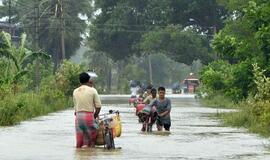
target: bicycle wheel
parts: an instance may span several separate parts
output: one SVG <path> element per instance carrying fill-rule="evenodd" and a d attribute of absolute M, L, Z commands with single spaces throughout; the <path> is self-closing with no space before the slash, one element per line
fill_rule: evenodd
<path fill-rule="evenodd" d="M 147 132 L 152 132 L 152 126 L 151 121 L 151 117 L 149 117 L 147 121 Z"/>
<path fill-rule="evenodd" d="M 115 148 L 114 143 L 113 135 L 112 135 L 111 131 L 107 131 L 105 134 L 104 139 L 105 143 L 105 147 L 106 149 L 110 149 Z"/>
<path fill-rule="evenodd" d="M 148 124 L 147 127 L 147 132 L 152 132 L 152 125 Z"/>

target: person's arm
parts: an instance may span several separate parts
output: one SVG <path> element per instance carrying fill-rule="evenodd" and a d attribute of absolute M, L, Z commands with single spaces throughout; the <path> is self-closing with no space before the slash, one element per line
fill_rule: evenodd
<path fill-rule="evenodd" d="M 95 109 L 94 118 L 96 119 L 99 115 L 101 108 L 97 108 Z"/>
<path fill-rule="evenodd" d="M 150 97 L 149 96 L 147 97 L 143 100 L 143 103 L 147 103 L 146 104 L 150 103 L 149 100 L 150 102 Z"/>
<path fill-rule="evenodd" d="M 101 103 L 100 98 L 97 92 L 98 91 L 95 91 L 94 96 L 94 103 L 95 109 L 94 118 L 97 118 L 100 112 L 101 108 Z"/>
<path fill-rule="evenodd" d="M 149 104 L 150 107 L 153 108 L 151 107 L 156 106 L 156 99 L 154 100 L 152 100 Z"/>
<path fill-rule="evenodd" d="M 161 117 L 162 117 L 170 113 L 171 109 L 171 102 L 168 98 L 167 108 L 166 106 L 166 111 L 162 112 L 163 113 L 157 114 Z"/>
<path fill-rule="evenodd" d="M 158 116 L 162 117 L 168 114 L 170 111 L 166 110 L 168 111 L 161 112 L 163 113 L 158 114 Z"/>
<path fill-rule="evenodd" d="M 74 108 L 74 115 L 76 115 L 76 100 L 74 96 L 74 92 L 73 94 L 73 98 Z"/>

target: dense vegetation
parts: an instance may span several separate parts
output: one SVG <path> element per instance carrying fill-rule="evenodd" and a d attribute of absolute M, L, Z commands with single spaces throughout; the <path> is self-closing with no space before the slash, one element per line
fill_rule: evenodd
<path fill-rule="evenodd" d="M 0 63 L 1 67 L 0 74 L 2 75 L 0 78 L 0 125 L 12 125 L 18 122 L 41 115 L 60 110 L 71 106 L 70 99 L 71 92 L 78 84 L 78 73 L 82 71 L 82 67 L 67 61 L 64 61 L 55 74 L 53 72 L 53 65 L 49 56 L 45 53 L 36 53 L 25 47 L 26 34 L 22 35 L 19 47 L 12 43 L 10 35 L 4 32 L 0 32 L 0 53 L 1 59 Z M 35 85 L 35 77 L 37 71 L 41 78 L 38 86 Z M 37 60 L 39 68 L 40 69 L 36 70 Z"/>
<path fill-rule="evenodd" d="M 0 6 L 0 18 L 5 17 L 10 17 L 10 21 L 12 24 L 16 24 L 17 28 L 24 32 L 28 35 L 28 46 L 36 50 L 41 49 L 51 55 L 54 63 L 54 71 L 59 67 L 60 63 L 63 59 L 66 59 L 75 54 L 75 52 L 80 46 L 83 40 L 82 36 L 85 32 L 87 27 L 87 21 L 79 17 L 78 15 L 84 16 L 88 21 L 88 18 L 91 19 L 92 13 L 92 0 L 78 0 L 74 1 L 56 0 L 12 0 L 9 6 L 9 0 L 3 0 L 3 6 Z"/>
<path fill-rule="evenodd" d="M 230 12 L 230 16 L 228 16 L 225 27 L 216 35 L 212 44 L 214 51 L 218 54 L 219 60 L 211 63 L 203 69 L 201 79 L 204 85 L 202 90 L 208 94 L 208 99 L 213 99 L 217 95 L 229 99 L 235 103 L 234 107 L 238 107 L 240 112 L 226 114 L 225 122 L 236 126 L 243 126 L 247 127 L 252 131 L 259 132 L 265 135 L 270 135 L 270 111 L 269 98 L 270 88 L 269 84 L 270 66 L 270 33 L 270 20 L 269 16 L 270 12 L 270 2 L 262 0 L 254 0 L 247 3 L 243 1 L 220 1 Z"/>
<path fill-rule="evenodd" d="M 157 0 L 128 0 L 124 1 L 118 0 L 100 0 L 95 2 L 94 10 L 96 14 L 90 24 L 89 36 L 87 44 L 92 51 L 105 57 L 116 64 L 107 65 L 107 62 L 103 63 L 109 70 L 103 71 L 109 83 L 112 77 L 110 73 L 116 72 L 120 73 L 117 82 L 118 90 L 122 92 L 127 90 L 128 81 L 132 79 L 140 80 L 141 82 L 150 81 L 156 85 L 164 85 L 169 86 L 173 83 L 182 81 L 187 76 L 190 71 L 197 72 L 201 67 L 195 68 L 200 60 L 200 66 L 209 62 L 215 58 L 209 43 L 216 31 L 223 27 L 223 21 L 227 14 L 225 7 L 218 5 L 217 0 L 183 0 L 179 1 Z M 148 59 L 151 54 L 153 78 L 149 77 L 150 72 Z M 114 70 L 110 70 L 109 66 L 113 66 Z M 139 72 L 130 72 L 127 70 L 137 71 Z"/>

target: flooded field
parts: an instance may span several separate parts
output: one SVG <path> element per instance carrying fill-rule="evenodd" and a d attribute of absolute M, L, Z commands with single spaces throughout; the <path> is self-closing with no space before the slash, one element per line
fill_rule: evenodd
<path fill-rule="evenodd" d="M 138 159 L 165 159 L 206 160 L 240 159 L 247 160 L 270 159 L 269 140 L 261 138 L 256 135 L 248 133 L 243 129 L 239 129 L 222 126 L 216 118 L 210 117 L 211 113 L 226 111 L 202 107 L 193 97 L 182 97 L 172 96 L 172 124 L 171 133 L 162 132 L 158 132 L 153 128 L 154 132 L 150 134 L 140 132 L 141 124 L 138 123 L 134 108 L 128 106 L 127 102 L 128 96 L 103 96 L 103 105 L 102 112 L 106 112 L 111 109 L 119 110 L 122 120 L 122 137 L 114 139 L 117 149 L 109 151 L 101 147 L 93 149 L 86 148 L 80 149 L 75 149 L 74 118 L 74 112 L 72 109 L 56 113 L 26 121 L 17 126 L 0 128 L 0 160 L 7 160 L 78 160 L 121 159 L 125 160 Z"/>

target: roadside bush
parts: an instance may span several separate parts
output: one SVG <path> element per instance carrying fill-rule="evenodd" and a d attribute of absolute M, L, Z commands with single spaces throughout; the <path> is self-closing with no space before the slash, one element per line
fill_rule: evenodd
<path fill-rule="evenodd" d="M 248 128 L 248 130 L 254 133 L 259 133 L 264 136 L 270 136 L 270 105 L 269 101 L 249 102 L 244 101 L 246 102 L 242 102 L 237 105 L 239 107 L 239 111 L 235 112 L 224 113 L 220 116 L 223 120 L 224 124 L 236 127 L 243 127 Z"/>
<path fill-rule="evenodd" d="M 254 82 L 256 83 L 257 87 L 257 91 L 255 97 L 251 96 L 244 101 L 238 104 L 239 111 L 236 112 L 226 113 L 222 115 L 222 118 L 225 124 L 226 124 L 238 127 L 244 127 L 248 128 L 251 132 L 258 133 L 259 133 L 264 136 L 270 136 L 270 91 L 270 78 L 265 76 L 263 73 L 264 71 L 259 68 L 256 63 L 253 66 Z"/>
<path fill-rule="evenodd" d="M 27 84 L 31 83 L 25 83 L 25 81 L 21 81 L 17 84 L 17 88 L 23 88 L 14 92 L 13 88 L 15 86 L 7 83 L 2 83 L 0 86 L 0 126 L 4 126 L 17 124 L 18 122 L 57 111 L 65 109 L 71 106 L 71 97 L 64 94 L 68 92 L 69 87 L 64 88 L 63 86 L 58 86 L 57 80 L 55 75 L 51 74 L 50 76 L 48 73 L 46 77 L 41 80 L 39 92 L 35 92 L 28 89 L 22 89 L 27 88 Z M 73 72 L 72 67 L 67 67 L 65 64 L 65 68 L 61 68 L 62 70 L 57 74 L 62 75 L 68 84 L 76 83 L 72 81 L 68 81 L 73 78 L 75 82 L 74 70 Z M 68 72 L 65 71 L 66 67 L 68 68 Z M 76 75 L 76 81 L 78 78 Z M 70 62 L 66 62 L 67 64 Z M 62 79 L 58 79 L 59 81 Z M 76 85 L 78 85 L 77 81 Z"/>
<path fill-rule="evenodd" d="M 232 78 L 232 70 L 231 72 L 232 65 L 225 61 L 216 61 L 211 63 L 203 69 L 201 73 L 201 77 L 200 81 L 202 82 L 202 92 L 203 92 L 207 93 L 210 97 L 214 95 L 216 95 L 216 93 L 224 92 L 228 87 L 228 85 L 230 82 Z"/>
<path fill-rule="evenodd" d="M 56 89 L 54 90 L 50 90 L 42 91 L 38 94 L 32 92 L 26 93 L 22 93 L 6 97 L 0 101 L 0 124 L 1 126 L 12 125 L 24 120 L 30 119 L 37 116 L 43 115 L 70 107 L 69 98 L 65 96 L 62 92 Z"/>
<path fill-rule="evenodd" d="M 200 101 L 202 104 L 204 106 L 216 108 L 234 108 L 235 106 L 234 102 L 231 99 L 220 94 L 217 94 L 217 95 L 209 97 L 207 97 L 203 99 L 200 100 Z"/>
<path fill-rule="evenodd" d="M 236 64 L 229 64 L 228 62 L 219 60 L 221 61 L 217 61 L 213 62 L 203 69 L 201 73 L 202 91 L 203 92 L 207 93 L 210 97 L 213 96 L 223 93 L 224 97 L 226 97 L 232 100 L 236 103 L 237 103 L 244 99 L 248 97 L 248 94 L 250 94 L 255 85 L 253 81 L 252 66 L 250 61 L 246 61 Z"/>
<path fill-rule="evenodd" d="M 78 78 L 80 73 L 86 70 L 83 67 L 83 66 L 73 63 L 69 61 L 65 60 L 61 65 L 56 74 L 56 81 L 55 81 L 57 88 L 63 92 L 64 92 L 66 96 L 71 96 L 74 89 L 79 86 L 79 80 Z"/>

